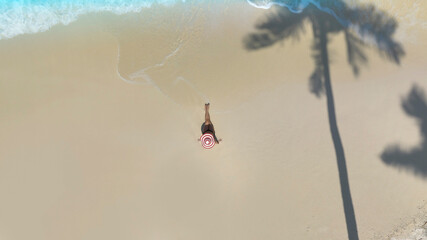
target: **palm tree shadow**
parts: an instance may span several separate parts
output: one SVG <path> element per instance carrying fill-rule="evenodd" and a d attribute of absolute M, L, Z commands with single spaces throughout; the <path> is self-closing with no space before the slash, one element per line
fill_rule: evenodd
<path fill-rule="evenodd" d="M 415 118 L 420 126 L 422 140 L 420 145 L 410 150 L 406 150 L 397 145 L 393 145 L 386 148 L 386 149 L 381 155 L 382 161 L 386 164 L 392 166 L 414 173 L 414 174 L 423 178 L 427 178 L 427 100 L 422 89 L 415 85 L 406 98 L 402 100 L 402 107 L 408 116 Z"/>
<path fill-rule="evenodd" d="M 350 7 L 340 0 L 327 2 L 320 7 L 311 3 L 299 13 L 292 13 L 286 6 L 276 7 L 272 13 L 265 19 L 256 24 L 257 32 L 248 34 L 243 40 L 245 48 L 250 51 L 265 48 L 288 39 L 298 39 L 304 31 L 305 22 L 311 23 L 314 38 L 312 48 L 313 52 L 312 56 L 315 63 L 315 68 L 309 79 L 309 90 L 318 97 L 325 95 L 327 100 L 327 105 L 330 130 L 335 150 L 343 205 L 347 229 L 348 239 L 353 240 L 359 240 L 356 219 L 350 189 L 344 149 L 340 136 L 336 117 L 334 100 L 330 76 L 328 49 L 328 36 L 344 31 L 347 50 L 347 60 L 355 76 L 359 74 L 360 68 L 368 62 L 365 52 L 365 48 L 374 47 L 382 56 L 398 65 L 404 53 L 403 47 L 397 42 L 392 37 L 397 27 L 397 22 L 383 11 L 378 10 L 372 5 Z"/>

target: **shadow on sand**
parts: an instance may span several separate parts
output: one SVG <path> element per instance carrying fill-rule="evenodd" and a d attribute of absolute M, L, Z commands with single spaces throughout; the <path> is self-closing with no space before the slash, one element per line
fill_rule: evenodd
<path fill-rule="evenodd" d="M 346 164 L 346 161 L 343 144 L 341 140 L 337 123 L 333 93 L 330 76 L 328 49 L 328 36 L 341 32 L 345 33 L 347 60 L 355 75 L 359 74 L 361 66 L 366 65 L 368 60 L 364 51 L 366 47 L 373 47 L 383 56 L 397 64 L 404 55 L 403 47 L 397 42 L 393 40 L 393 35 L 397 27 L 397 21 L 384 12 L 377 9 L 372 5 L 354 6 L 350 7 L 341 0 L 335 1 L 324 1 L 322 6 L 310 4 L 302 11 L 298 13 L 291 12 L 285 5 L 275 7 L 265 19 L 256 24 L 257 32 L 248 34 L 243 40 L 244 45 L 247 50 L 256 50 L 271 46 L 290 38 L 298 39 L 303 32 L 305 23 L 310 23 L 314 37 L 312 49 L 315 68 L 309 80 L 310 91 L 318 97 L 325 95 L 327 100 L 327 105 L 330 131 L 335 149 L 343 205 L 348 235 L 348 239 L 353 240 L 359 239 L 355 213 L 352 200 Z"/>
<path fill-rule="evenodd" d="M 381 158 L 385 164 L 409 171 L 420 177 L 427 179 L 427 100 L 422 89 L 415 85 L 406 98 L 402 100 L 402 107 L 406 114 L 416 119 L 420 127 L 422 141 L 420 145 L 409 150 L 403 149 L 397 145 L 393 145 L 386 148 L 386 150 L 382 153 Z"/>

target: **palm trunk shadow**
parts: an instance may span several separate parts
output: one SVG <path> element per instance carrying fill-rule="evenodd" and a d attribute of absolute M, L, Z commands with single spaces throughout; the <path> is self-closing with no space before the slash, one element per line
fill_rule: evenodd
<path fill-rule="evenodd" d="M 243 39 L 246 50 L 256 50 L 274 45 L 290 38 L 298 39 L 299 35 L 303 33 L 305 21 L 309 21 L 312 26 L 314 38 L 314 52 L 315 68 L 310 78 L 310 91 L 319 97 L 325 93 L 327 100 L 328 115 L 331 134 L 335 150 L 343 205 L 348 236 L 349 240 L 359 240 L 357 224 L 350 189 L 345 156 L 343 144 L 341 140 L 337 124 L 329 66 L 328 47 L 328 36 L 341 32 L 345 33 L 347 52 L 347 60 L 351 67 L 354 75 L 358 75 L 361 66 L 366 65 L 368 59 L 363 49 L 370 45 L 376 48 L 380 54 L 398 65 L 405 54 L 404 50 L 400 43 L 396 42 L 393 37 L 398 25 L 396 20 L 385 12 L 377 9 L 374 5 L 358 5 L 350 7 L 342 0 L 310 2 L 301 12 L 293 13 L 292 8 L 293 4 L 298 5 L 299 1 L 276 1 L 278 8 L 264 20 L 255 25 L 257 32 L 249 34 Z M 368 40 L 373 38 L 373 42 Z"/>
<path fill-rule="evenodd" d="M 325 93 L 327 100 L 327 105 L 329 122 L 331 134 L 335 150 L 340 182 L 341 192 L 346 222 L 348 237 L 349 240 L 359 240 L 358 234 L 357 225 L 350 189 L 347 170 L 346 162 L 343 145 L 340 136 L 336 118 L 334 99 L 330 78 L 329 63 L 327 44 L 327 38 L 322 21 L 319 21 L 319 28 L 321 61 L 323 65 L 324 83 Z"/>

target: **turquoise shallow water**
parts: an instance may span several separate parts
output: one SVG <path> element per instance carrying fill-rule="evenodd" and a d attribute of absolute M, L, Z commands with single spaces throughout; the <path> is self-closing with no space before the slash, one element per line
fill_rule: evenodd
<path fill-rule="evenodd" d="M 172 6 L 177 3 L 183 3 L 188 4 L 204 2 L 217 2 L 210 0 L 138 0 L 41 0 L 0 0 L 0 40 L 14 37 L 23 34 L 42 32 L 46 31 L 53 26 L 60 24 L 66 25 L 78 19 L 79 16 L 90 13 L 99 12 L 110 12 L 116 14 L 124 14 L 134 12 L 140 12 L 142 9 L 149 8 L 156 4 L 167 6 Z M 311 3 L 317 7 L 335 16 L 339 19 L 341 18 L 336 14 L 342 6 L 341 1 L 325 0 L 234 0 L 237 1 L 246 2 L 254 7 L 266 9 L 276 5 L 284 6 L 294 12 L 300 12 Z M 328 3 L 328 8 L 324 7 L 325 3 Z M 345 20 L 340 23 L 346 24 Z"/>
<path fill-rule="evenodd" d="M 79 16 L 90 13 L 97 12 L 110 12 L 116 14 L 123 14 L 133 12 L 138 12 L 145 8 L 150 8 L 153 4 L 172 5 L 179 1 L 177 0 L 89 0 L 38 0 L 22 1 L 0 0 L 0 39 L 5 39 L 14 37 L 21 34 L 43 32 L 58 24 L 62 24 L 66 25 L 76 20 Z"/>

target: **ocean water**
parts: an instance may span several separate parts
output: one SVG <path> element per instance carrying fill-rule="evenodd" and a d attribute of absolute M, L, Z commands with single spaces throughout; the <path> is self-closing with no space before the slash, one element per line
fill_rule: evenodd
<path fill-rule="evenodd" d="M 22 34 L 42 32 L 46 31 L 53 26 L 60 24 L 66 25 L 78 19 L 79 16 L 90 13 L 103 12 L 108 12 L 120 15 L 133 12 L 139 12 L 145 8 L 149 8 L 156 4 L 167 6 L 172 6 L 177 3 L 189 3 L 202 2 L 203 0 L 196 1 L 176 0 L 0 0 L 0 40 L 14 37 Z M 343 24 L 349 24 L 338 16 L 337 12 L 342 6 L 339 2 L 330 0 L 247 0 L 245 1 L 252 6 L 257 8 L 268 9 L 275 5 L 286 7 L 293 12 L 300 12 L 310 4 L 317 6 L 318 8 L 335 16 Z M 330 3 L 334 3 L 333 9 L 322 6 L 326 1 Z M 244 2 L 245 0 L 234 0 Z"/>
<path fill-rule="evenodd" d="M 85 14 L 100 12 L 108 12 L 119 15 L 130 13 L 140 12 L 143 9 L 149 8 L 155 5 L 172 6 L 178 3 L 185 3 L 190 5 L 194 3 L 205 2 L 217 2 L 212 0 L 0 0 L 0 40 L 11 38 L 23 34 L 27 34 L 47 31 L 52 27 L 59 24 L 66 25 L 76 20 L 81 16 Z M 291 11 L 297 13 L 302 11 L 310 4 L 336 17 L 342 25 L 350 25 L 350 22 L 340 15 L 340 11 L 343 7 L 342 1 L 326 0 L 231 0 L 227 2 L 245 2 L 254 7 L 262 9 L 268 9 L 276 5 L 286 7 Z M 427 29 L 427 21 L 424 19 L 419 19 L 420 4 L 420 0 L 413 0 L 399 1 L 399 5 L 403 4 L 408 11 L 402 12 L 402 9 L 396 8 L 397 4 L 397 0 L 382 0 L 373 2 L 381 8 L 385 8 L 402 23 L 400 27 L 407 30 L 400 37 L 405 36 L 412 41 L 415 41 L 414 33 L 409 33 L 411 27 L 419 25 Z M 346 3 L 363 2 L 361 3 L 372 2 L 369 0 L 347 0 Z"/>
<path fill-rule="evenodd" d="M 66 25 L 78 19 L 79 16 L 90 13 L 101 12 L 110 12 L 116 14 L 123 14 L 133 12 L 138 12 L 145 8 L 149 8 L 154 4 L 159 4 L 167 6 L 173 5 L 177 2 L 185 2 L 185 0 L 95 0 L 8 0 L 0 0 L 0 39 L 5 39 L 14 37 L 21 34 L 43 32 L 58 24 L 62 24 Z"/>

